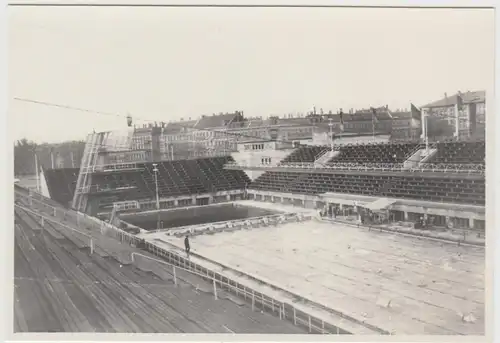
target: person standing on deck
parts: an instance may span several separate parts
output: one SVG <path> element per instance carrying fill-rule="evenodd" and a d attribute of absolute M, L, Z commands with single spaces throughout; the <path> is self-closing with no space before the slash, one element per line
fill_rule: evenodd
<path fill-rule="evenodd" d="M 184 241 L 185 249 L 188 259 L 189 257 L 190 250 L 189 235 L 186 235 Z"/>

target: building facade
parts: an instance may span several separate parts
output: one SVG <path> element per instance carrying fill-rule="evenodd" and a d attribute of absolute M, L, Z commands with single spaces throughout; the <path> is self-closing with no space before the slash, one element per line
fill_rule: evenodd
<path fill-rule="evenodd" d="M 429 138 L 448 137 L 466 138 L 473 137 L 485 138 L 486 96 L 485 91 L 467 92 L 458 92 L 451 96 L 446 95 L 441 99 L 423 106 L 422 107 L 422 121 L 427 115 L 427 134 Z"/>

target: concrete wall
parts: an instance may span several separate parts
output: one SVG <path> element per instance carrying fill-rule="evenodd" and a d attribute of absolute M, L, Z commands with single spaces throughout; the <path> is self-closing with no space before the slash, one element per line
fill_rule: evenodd
<path fill-rule="evenodd" d="M 281 150 L 266 149 L 264 150 L 244 151 L 244 150 L 236 152 L 231 155 L 236 163 L 246 165 L 252 165 L 254 166 L 262 164 L 262 158 L 270 158 L 270 165 L 276 165 L 293 151 L 293 149 Z M 254 180 L 258 177 L 264 173 L 264 171 L 254 170 L 244 170 L 251 180 Z"/>

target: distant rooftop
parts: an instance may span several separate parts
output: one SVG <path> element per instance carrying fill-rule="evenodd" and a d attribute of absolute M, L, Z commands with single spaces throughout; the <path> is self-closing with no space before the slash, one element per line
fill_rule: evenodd
<path fill-rule="evenodd" d="M 459 94 L 462 98 L 464 104 L 475 103 L 480 103 L 485 102 L 486 95 L 486 91 L 469 91 L 465 92 L 458 92 L 450 96 L 446 96 L 441 99 L 425 105 L 420 107 L 425 108 L 429 108 L 444 107 L 453 106 L 457 104 Z"/>
<path fill-rule="evenodd" d="M 188 120 L 182 119 L 178 121 L 165 123 L 161 122 L 159 124 L 165 134 L 172 135 L 184 133 L 193 130 L 200 130 L 221 129 L 225 128 L 232 129 L 239 129 L 260 128 L 274 125 L 283 126 L 306 126 L 326 124 L 331 120 L 334 122 L 340 122 L 340 114 L 332 111 L 323 111 L 321 108 L 318 114 L 313 112 L 276 115 L 249 117 L 245 117 L 242 111 L 236 111 L 232 113 L 222 113 L 202 116 L 194 119 L 188 117 Z M 373 113 L 371 109 L 357 109 L 351 108 L 343 111 L 343 122 L 364 121 L 371 121 Z M 388 106 L 376 107 L 376 118 L 379 120 L 401 119 L 412 115 L 404 110 L 389 111 Z M 156 127 L 156 123 L 153 125 L 145 125 L 134 129 L 138 132 L 150 130 L 153 126 Z"/>

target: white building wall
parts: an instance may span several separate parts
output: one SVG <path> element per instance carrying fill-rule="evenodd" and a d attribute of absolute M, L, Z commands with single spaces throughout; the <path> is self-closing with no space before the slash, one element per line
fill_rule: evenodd
<path fill-rule="evenodd" d="M 244 150 L 236 152 L 231 154 L 237 164 L 240 164 L 254 166 L 260 165 L 264 163 L 271 165 L 276 165 L 293 151 L 293 149 L 280 150 L 268 149 L 264 149 L 262 150 Z M 251 180 L 255 179 L 264 173 L 263 171 L 254 171 L 244 170 Z"/>

